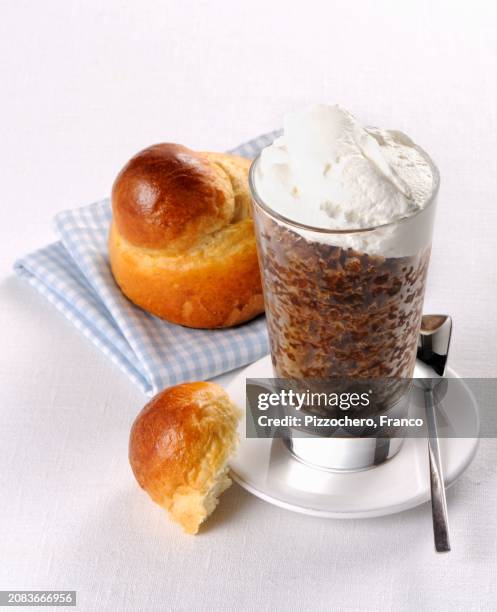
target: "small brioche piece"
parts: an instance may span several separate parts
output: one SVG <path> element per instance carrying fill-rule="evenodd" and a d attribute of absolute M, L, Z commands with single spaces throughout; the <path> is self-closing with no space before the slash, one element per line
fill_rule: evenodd
<path fill-rule="evenodd" d="M 248 183 L 250 160 L 232 155 L 196 152 L 178 144 L 164 143 L 149 147 L 136 155 L 125 165 L 115 180 L 112 191 L 113 218 L 109 238 L 110 265 L 115 279 L 124 294 L 134 303 L 150 313 L 174 323 L 196 328 L 219 328 L 233 326 L 251 319 L 264 311 L 263 298 L 251 209 L 251 200 Z"/>
<path fill-rule="evenodd" d="M 237 428 L 240 412 L 220 386 L 207 382 L 193 382 L 179 385 L 166 389 L 154 397 L 138 415 L 131 429 L 129 448 L 129 460 L 137 481 L 153 500 L 168 511 L 172 519 L 179 523 L 188 534 L 197 534 L 200 525 L 212 512 L 218 504 L 218 496 L 232 484 L 228 474 L 228 459 L 235 450 L 238 442 Z"/>

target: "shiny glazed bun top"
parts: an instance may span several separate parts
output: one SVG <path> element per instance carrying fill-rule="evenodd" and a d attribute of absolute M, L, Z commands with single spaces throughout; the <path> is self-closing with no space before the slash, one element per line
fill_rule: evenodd
<path fill-rule="evenodd" d="M 117 177 L 112 190 L 113 213 L 118 230 L 125 239 L 134 245 L 151 248 L 180 250 L 189 248 L 205 236 L 211 234 L 233 222 L 248 215 L 250 203 L 247 193 L 235 194 L 229 175 L 237 167 L 224 155 L 198 153 L 178 144 L 163 143 L 152 146 L 137 154 L 126 164 Z"/>

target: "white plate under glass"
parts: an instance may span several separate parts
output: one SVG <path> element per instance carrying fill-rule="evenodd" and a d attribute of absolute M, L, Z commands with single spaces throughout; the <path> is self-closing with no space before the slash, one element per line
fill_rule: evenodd
<path fill-rule="evenodd" d="M 426 438 L 407 438 L 397 455 L 379 466 L 361 471 L 342 473 L 319 469 L 301 462 L 290 453 L 281 439 L 258 439 L 245 437 L 245 417 L 242 417 L 239 428 L 240 442 L 237 454 L 230 462 L 231 473 L 235 481 L 250 492 L 268 502 L 293 511 L 311 515 L 333 518 L 361 518 L 381 516 L 398 512 L 411 508 L 430 500 L 430 490 L 427 443 Z M 475 438 L 441 438 L 440 443 L 446 486 L 450 486 L 467 469 L 477 450 L 479 421 L 476 401 L 464 382 L 450 367 L 447 376 L 458 379 L 458 383 L 449 387 L 448 393 L 443 402 L 448 419 L 455 432 L 475 431 Z M 240 408 L 245 409 L 246 378 L 269 378 L 273 376 L 270 357 L 267 356 L 241 370 L 225 388 Z M 423 409 L 414 407 L 412 416 Z"/>

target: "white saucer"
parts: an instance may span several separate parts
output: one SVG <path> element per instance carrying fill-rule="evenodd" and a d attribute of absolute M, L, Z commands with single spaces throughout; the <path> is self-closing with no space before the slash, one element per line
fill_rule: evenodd
<path fill-rule="evenodd" d="M 229 462 L 233 478 L 245 489 L 264 500 L 281 507 L 305 514 L 333 518 L 361 518 L 381 516 L 398 512 L 412 508 L 429 500 L 430 494 L 427 442 L 425 438 L 412 438 L 406 439 L 399 453 L 388 461 L 377 467 L 358 472 L 338 473 L 317 469 L 299 461 L 292 456 L 281 439 L 265 439 L 245 438 L 245 416 L 239 425 L 240 443 L 237 455 Z M 441 438 L 440 443 L 446 486 L 453 484 L 469 466 L 477 450 L 479 425 L 478 410 L 475 399 L 463 381 L 450 369 L 447 376 L 458 380 L 458 384 L 451 384 L 443 403 L 446 410 L 451 409 L 445 415 L 454 431 L 474 432 L 474 438 Z M 244 408 L 246 400 L 246 378 L 268 378 L 273 376 L 270 357 L 266 356 L 245 368 L 227 386 L 227 391 L 240 408 Z M 412 416 L 423 410 L 414 408 Z"/>

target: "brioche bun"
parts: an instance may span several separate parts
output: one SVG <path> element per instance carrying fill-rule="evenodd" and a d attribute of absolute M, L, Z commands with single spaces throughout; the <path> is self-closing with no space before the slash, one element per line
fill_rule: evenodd
<path fill-rule="evenodd" d="M 129 460 L 137 481 L 153 500 L 168 511 L 172 519 L 181 524 L 186 533 L 196 534 L 200 525 L 211 513 L 218 503 L 218 497 L 231 483 L 228 474 L 228 459 L 235 449 L 238 441 L 237 428 L 240 412 L 220 386 L 207 382 L 194 382 L 168 388 L 153 398 L 142 410 L 132 426 L 129 444 Z"/>
<path fill-rule="evenodd" d="M 112 191 L 113 218 L 109 240 L 110 264 L 115 279 L 123 292 L 130 300 L 150 313 L 174 323 L 197 328 L 220 328 L 240 324 L 263 312 L 263 299 L 251 210 L 251 205 L 247 179 L 250 161 L 236 156 L 213 153 L 198 153 L 178 144 L 158 144 L 140 152 L 128 162 L 116 178 Z"/>

